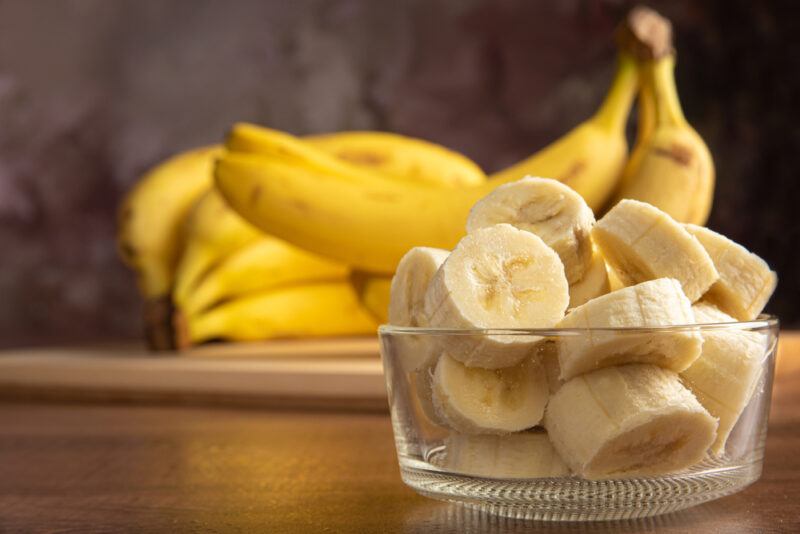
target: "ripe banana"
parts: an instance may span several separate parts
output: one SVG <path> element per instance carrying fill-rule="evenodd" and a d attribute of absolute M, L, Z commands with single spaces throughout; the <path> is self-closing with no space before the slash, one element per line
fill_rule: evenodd
<path fill-rule="evenodd" d="M 260 231 L 245 221 L 227 205 L 222 197 L 217 191 L 212 189 L 204 194 L 196 203 L 187 218 L 184 231 L 184 248 L 176 270 L 173 300 L 177 307 L 182 309 L 199 281 L 223 258 L 236 251 L 259 240 L 263 235 Z"/>
<path fill-rule="evenodd" d="M 723 451 L 729 434 L 752 397 L 761 374 L 763 359 L 766 354 L 766 336 L 757 332 L 742 330 L 708 330 L 703 332 L 704 341 L 700 357 L 688 368 L 681 373 L 682 381 L 695 395 L 701 404 L 715 417 L 719 419 L 717 437 L 711 448 L 713 453 L 718 454 Z M 697 323 L 706 324 L 735 322 L 736 319 L 722 312 L 712 305 L 704 302 L 700 302 L 692 306 Z"/>
<path fill-rule="evenodd" d="M 619 54 L 617 70 L 608 95 L 595 115 L 560 139 L 523 161 L 490 175 L 489 183 L 498 184 L 517 180 L 527 175 L 551 177 L 567 185 L 579 193 L 596 213 L 603 207 L 618 184 L 628 153 L 627 142 L 625 136 L 625 125 L 638 83 L 637 64 L 628 54 Z"/>
<path fill-rule="evenodd" d="M 649 363 L 677 371 L 685 370 L 700 354 L 703 339 L 698 333 L 689 331 L 661 332 L 612 332 L 594 331 L 591 335 L 565 336 L 559 339 L 559 364 L 563 381 L 597 368 L 636 362 Z M 675 279 L 663 278 L 628 287 L 591 300 L 569 312 L 558 324 L 558 328 L 609 328 L 650 327 L 693 324 L 694 320 L 690 302 Z"/>
<path fill-rule="evenodd" d="M 715 174 L 713 161 L 707 146 L 701 137 L 687 122 L 680 106 L 674 78 L 675 57 L 671 53 L 666 56 L 645 62 L 641 67 L 643 92 L 647 100 L 652 99 L 652 107 L 645 106 L 640 113 L 641 119 L 648 124 L 639 131 L 650 130 L 638 139 L 615 196 L 616 201 L 627 198 L 640 200 L 657 206 L 678 221 L 703 224 L 707 221 L 713 200 Z"/>
<path fill-rule="evenodd" d="M 274 237 L 262 235 L 258 240 L 234 252 L 211 269 L 183 299 L 181 311 L 188 315 L 194 315 L 204 312 L 217 303 L 282 286 L 340 280 L 346 280 L 350 270 L 347 266 L 307 252 Z"/>
<path fill-rule="evenodd" d="M 540 478 L 565 476 L 569 475 L 569 469 L 552 446 L 546 432 L 530 431 L 505 435 L 470 435 L 451 433 L 445 440 L 446 455 L 442 466 L 453 472 L 492 478 Z"/>
<path fill-rule="evenodd" d="M 433 403 L 440 417 L 454 430 L 469 434 L 514 432 L 533 427 L 541 421 L 548 398 L 549 392 L 545 371 L 540 362 L 529 358 L 511 367 L 500 369 L 484 369 L 466 366 L 444 353 L 438 360 L 433 377 Z"/>
<path fill-rule="evenodd" d="M 609 278 L 605 262 L 601 254 L 593 246 L 593 254 L 588 268 L 581 279 L 569 286 L 569 309 L 574 308 L 583 304 L 594 298 L 605 294 L 610 291 L 610 285 Z"/>
<path fill-rule="evenodd" d="M 123 260 L 136 271 L 141 292 L 148 299 L 163 297 L 169 293 L 173 279 L 173 273 L 179 249 L 180 229 L 185 216 L 196 199 L 212 186 L 212 171 L 214 159 L 222 152 L 218 147 L 204 147 L 179 154 L 163 162 L 145 174 L 124 199 L 119 211 L 117 240 L 120 254 Z"/>
<path fill-rule="evenodd" d="M 705 410 L 674 372 L 647 364 L 632 364 L 601 369 L 569 380 L 550 398 L 545 417 L 545 426 L 556 450 L 573 471 L 587 479 L 599 479 L 657 475 L 684 469 L 702 460 L 706 451 L 716 438 L 717 421 Z"/>
<path fill-rule="evenodd" d="M 466 226 L 468 234 L 498 223 L 507 223 L 537 235 L 557 253 L 563 264 L 567 279 L 570 284 L 580 281 L 588 267 L 592 257 L 591 229 L 595 222 L 593 213 L 581 196 L 564 184 L 549 178 L 527 177 L 520 180 L 500 186 L 475 204 L 469 214 Z"/>
<path fill-rule="evenodd" d="M 364 271 L 391 274 L 406 251 L 417 245 L 452 249 L 463 235 L 468 212 L 474 203 L 500 185 L 532 174 L 555 177 L 579 191 L 593 208 L 602 205 L 621 172 L 627 152 L 623 128 L 638 80 L 633 60 L 623 57 L 609 95 L 596 115 L 517 169 L 509 169 L 482 185 L 457 189 L 436 188 L 378 178 L 363 180 L 352 173 L 344 177 L 338 172 L 288 163 L 288 157 L 271 158 L 252 154 L 254 149 L 229 142 L 230 152 L 221 158 L 215 173 L 217 187 L 232 206 L 246 219 L 263 230 L 316 253 L 334 258 Z M 293 161 L 308 162 L 300 153 Z"/>
<path fill-rule="evenodd" d="M 635 200 L 625 199 L 612 208 L 593 228 L 592 237 L 608 264 L 623 283 L 628 285 L 663 277 L 673 278 L 679 281 L 687 297 L 693 302 L 699 299 L 719 277 L 710 256 L 696 238 L 691 235 L 678 223 L 667 214 L 652 205 Z"/>
<path fill-rule="evenodd" d="M 477 185 L 486 182 L 486 177 L 480 167 L 468 158 L 456 152 L 439 145 L 422 140 L 386 132 L 344 132 L 340 133 L 312 136 L 304 138 L 309 144 L 332 155 L 341 160 L 366 168 L 372 168 L 396 180 L 451 187 L 463 187 Z"/>
<path fill-rule="evenodd" d="M 762 311 L 775 289 L 777 282 L 777 274 L 772 271 L 764 260 L 728 238 L 709 229 L 687 223 L 686 230 L 697 239 L 709 254 L 720 276 L 704 296 L 704 300 L 711 302 L 728 314 L 742 321 L 754 320 Z"/>
<path fill-rule="evenodd" d="M 209 340 L 219 338 L 236 341 L 247 341 L 283 337 L 304 337 L 373 334 L 377 326 L 371 315 L 362 308 L 352 287 L 347 281 L 283 287 L 250 295 L 229 301 L 199 315 L 185 317 L 185 323 L 177 328 L 181 336 L 179 345 L 183 347 Z"/>
<path fill-rule="evenodd" d="M 478 230 L 462 239 L 431 280 L 425 296 L 424 311 L 430 326 L 478 329 L 495 328 L 549 328 L 562 318 L 569 299 L 567 282 L 562 264 L 557 254 L 536 235 L 516 228 L 508 224 L 498 224 Z M 448 340 L 450 356 L 467 365 L 493 369 L 514 365 L 530 354 L 532 345 L 541 340 L 534 336 L 494 335 L 451 336 Z"/>

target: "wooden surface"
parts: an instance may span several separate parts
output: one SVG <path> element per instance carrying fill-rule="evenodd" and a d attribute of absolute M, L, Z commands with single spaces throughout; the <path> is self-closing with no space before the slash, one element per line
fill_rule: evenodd
<path fill-rule="evenodd" d="M 108 346 L 104 347 L 23 349 L 0 351 L 0 398 L 46 399 L 56 401 L 92 400 L 205 405 L 320 407 L 327 408 L 354 408 L 386 411 L 386 391 L 379 354 L 377 337 L 339 338 L 308 340 L 278 340 L 260 343 L 212 344 L 181 352 L 152 353 L 141 347 Z"/>
<path fill-rule="evenodd" d="M 247 410 L 142 406 L 32 404 L 8 402 L 0 404 L 0 532 L 259 532 L 280 533 L 355 532 L 452 533 L 493 532 L 652 532 L 753 533 L 800 532 L 800 337 L 783 335 L 767 443 L 767 458 L 762 479 L 741 493 L 685 511 L 644 521 L 561 525 L 492 518 L 419 497 L 403 485 L 399 477 L 388 416 L 380 413 Z"/>

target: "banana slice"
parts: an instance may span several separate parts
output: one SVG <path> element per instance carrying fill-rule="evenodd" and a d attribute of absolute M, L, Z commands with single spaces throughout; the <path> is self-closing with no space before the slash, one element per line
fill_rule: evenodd
<path fill-rule="evenodd" d="M 657 475 L 684 469 L 702 460 L 707 449 L 715 441 L 717 422 L 681 383 L 677 373 L 648 364 L 632 364 L 594 371 L 566 382 L 550 400 L 545 417 L 545 425 L 555 448 L 571 469 L 585 478 L 596 479 Z"/>
<path fill-rule="evenodd" d="M 583 304 L 592 299 L 610 292 L 610 286 L 608 274 L 605 262 L 601 254 L 595 250 L 592 257 L 591 263 L 581 279 L 569 286 L 569 296 L 570 294 L 569 308 L 574 308 Z"/>
<path fill-rule="evenodd" d="M 538 361 L 527 359 L 515 366 L 503 369 L 484 369 L 466 366 L 444 353 L 438 360 L 433 377 L 433 403 L 440 417 L 454 430 L 469 434 L 514 432 L 533 427 L 541 421 L 549 394 L 547 380 L 544 369 Z"/>
<path fill-rule="evenodd" d="M 568 303 L 568 286 L 562 264 L 557 254 L 536 235 L 507 224 L 499 224 L 478 230 L 462 239 L 432 279 L 425 297 L 425 314 L 431 326 L 478 329 L 495 328 L 551 328 L 563 315 Z M 490 369 L 506 367 L 516 364 L 530 354 L 532 346 L 541 339 L 535 336 L 509 335 L 453 335 L 448 338 L 450 356 L 466 364 Z"/>
<path fill-rule="evenodd" d="M 632 332 L 628 333 L 595 331 L 590 335 L 566 336 L 559 338 L 559 362 L 561 369 L 561 378 L 565 380 L 582 373 L 603 367 L 635 362 L 650 363 L 677 371 L 685 370 L 700 354 L 703 339 L 698 332 L 687 331 L 665 332 Z M 648 327 L 691 324 L 695 322 L 690 304 L 677 281 L 669 278 L 661 278 L 622 289 L 594 299 L 570 311 L 557 326 L 561 328 L 607 328 Z"/>
<path fill-rule="evenodd" d="M 399 263 L 391 283 L 390 300 L 388 315 L 390 324 L 401 326 L 428 326 L 428 321 L 424 314 L 424 298 L 431 279 L 449 255 L 449 251 L 427 247 L 415 247 L 408 251 Z M 396 337 L 398 344 L 397 353 L 401 359 L 401 364 L 406 372 L 415 372 L 431 365 L 438 354 L 436 339 L 425 336 L 404 334 Z"/>
<path fill-rule="evenodd" d="M 539 349 L 539 359 L 544 367 L 549 389 L 551 395 L 558 391 L 565 381 L 560 378 L 561 372 L 558 356 L 558 342 L 555 340 L 547 340 L 536 347 Z"/>
<path fill-rule="evenodd" d="M 625 198 L 612 208 L 593 228 L 592 237 L 600 249 L 606 261 L 624 285 L 630 285 L 649 280 L 665 277 L 673 278 L 679 281 L 687 297 L 693 302 L 699 299 L 719 277 L 710 256 L 696 239 L 666 213 L 649 204 Z"/>
<path fill-rule="evenodd" d="M 471 475 L 495 478 L 533 478 L 556 477 L 569 475 L 569 469 L 552 446 L 546 432 L 533 431 L 503 435 L 468 435 L 452 433 L 445 439 L 446 455 L 442 466 L 455 472 Z"/>
<path fill-rule="evenodd" d="M 559 255 L 564 267 L 567 280 L 572 284 L 582 279 L 592 260 L 591 229 L 595 222 L 594 214 L 581 195 L 557 180 L 529 176 L 518 181 L 500 186 L 474 205 L 467 220 L 467 233 L 473 233 L 482 228 L 501 223 L 508 223 L 518 228 L 536 234 Z"/>
<path fill-rule="evenodd" d="M 698 239 L 710 256 L 720 276 L 704 296 L 704 299 L 716 305 L 723 311 L 739 320 L 746 321 L 755 319 L 763 309 L 777 286 L 777 274 L 772 271 L 764 260 L 728 238 L 709 229 L 691 224 L 683 225 L 689 233 Z"/>
<path fill-rule="evenodd" d="M 767 337 L 757 331 L 731 330 L 710 330 L 703 333 L 704 342 L 701 356 L 687 369 L 680 374 L 684 383 L 695 395 L 699 401 L 711 414 L 719 419 L 719 426 L 716 439 L 711 448 L 713 453 L 718 454 L 723 451 L 729 434 L 752 397 L 754 391 L 761 375 L 762 363 L 767 351 Z M 693 306 L 696 321 L 703 324 L 735 322 L 736 319 L 722 312 L 712 305 L 701 301 Z"/>

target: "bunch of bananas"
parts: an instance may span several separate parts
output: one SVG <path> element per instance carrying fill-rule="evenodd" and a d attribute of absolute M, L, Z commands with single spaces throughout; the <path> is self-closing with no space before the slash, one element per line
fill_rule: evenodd
<path fill-rule="evenodd" d="M 498 186 L 531 175 L 556 178 L 579 192 L 597 213 L 613 198 L 636 198 L 659 206 L 678 220 L 701 224 L 707 219 L 713 194 L 714 170 L 707 147 L 683 117 L 673 79 L 674 59 L 669 22 L 649 9 L 632 10 L 619 32 L 619 53 L 616 73 L 606 98 L 593 116 L 535 155 L 487 177 L 473 161 L 446 148 L 421 140 L 381 132 L 347 132 L 302 138 L 249 124 L 235 124 L 224 145 L 197 149 L 172 158 L 145 175 L 127 197 L 120 212 L 119 247 L 123 258 L 137 272 L 140 289 L 146 300 L 145 319 L 150 345 L 157 348 L 181 347 L 216 338 L 247 340 L 276 337 L 373 333 L 378 322 L 386 320 L 391 277 L 400 258 L 414 245 L 451 249 L 460 238 L 471 206 Z M 629 159 L 624 129 L 638 89 L 640 110 L 637 140 Z"/>

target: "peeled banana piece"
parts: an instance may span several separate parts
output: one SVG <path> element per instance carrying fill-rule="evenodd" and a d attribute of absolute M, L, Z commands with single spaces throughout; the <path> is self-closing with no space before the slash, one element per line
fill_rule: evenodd
<path fill-rule="evenodd" d="M 569 301 L 568 286 L 563 266 L 557 254 L 536 235 L 516 228 L 508 224 L 499 224 L 477 230 L 462 239 L 431 280 L 425 297 L 424 310 L 430 326 L 475 329 L 500 328 L 551 328 L 563 315 Z M 449 356 L 467 365 L 493 369 L 514 365 L 529 355 L 533 344 L 540 340 L 534 336 L 512 335 L 449 336 Z"/>
<path fill-rule="evenodd" d="M 703 341 L 699 333 L 691 331 L 649 332 L 604 332 L 599 330 L 589 334 L 559 337 L 558 343 L 561 379 L 566 380 L 580 374 L 603 367 L 637 362 L 654 364 L 677 371 L 683 371 L 699 356 Z M 621 289 L 594 299 L 570 311 L 558 324 L 558 328 L 608 328 L 651 327 L 675 325 L 688 325 L 695 322 L 690 302 L 683 292 L 679 283 L 675 279 L 662 278 Z"/>
<path fill-rule="evenodd" d="M 429 326 L 429 321 L 424 312 L 424 300 L 431 280 L 450 253 L 445 250 L 426 247 L 414 247 L 401 259 L 391 283 L 391 296 L 388 314 L 390 324 L 400 326 Z M 398 351 L 403 368 L 408 372 L 426 372 L 429 365 L 434 363 L 440 352 L 436 338 L 426 336 L 402 335 L 397 338 L 399 344 Z"/>
<path fill-rule="evenodd" d="M 569 380 L 550 398 L 545 417 L 545 425 L 555 449 L 574 472 L 587 479 L 600 479 L 658 475 L 681 470 L 701 461 L 716 438 L 717 422 L 682 383 L 676 373 L 650 364 L 631 364 L 601 369 Z"/>
<path fill-rule="evenodd" d="M 474 435 L 451 433 L 445 441 L 446 453 L 444 467 L 454 472 L 491 478 L 541 478 L 565 476 L 569 475 L 569 469 L 552 446 L 546 432 L 540 431 L 530 431 L 505 435 Z"/>
<path fill-rule="evenodd" d="M 506 223 L 537 235 L 558 254 L 563 264 L 568 283 L 572 284 L 580 280 L 587 270 L 592 259 L 591 229 L 595 222 L 593 212 L 579 194 L 569 187 L 553 179 L 528 176 L 518 181 L 500 186 L 475 204 L 471 210 L 466 225 L 468 234 L 498 223 Z"/>
<path fill-rule="evenodd" d="M 469 434 L 517 432 L 535 426 L 541 421 L 549 394 L 545 371 L 539 361 L 529 358 L 514 366 L 501 369 L 484 369 L 466 366 L 447 354 L 443 354 L 438 360 L 433 377 L 433 403 L 440 417 L 454 430 Z"/>
<path fill-rule="evenodd" d="M 593 228 L 592 237 L 606 261 L 622 284 L 630 285 L 649 280 L 666 277 L 678 280 L 690 301 L 695 302 L 720 278 L 709 255 L 697 239 L 666 213 L 647 203 L 625 198 L 612 208 Z"/>
<path fill-rule="evenodd" d="M 704 300 L 714 304 L 726 313 L 742 321 L 754 320 L 760 314 L 777 286 L 777 276 L 761 258 L 724 236 L 704 227 L 688 224 L 685 229 L 698 240 L 710 256 L 720 276 L 704 296 Z"/>
<path fill-rule="evenodd" d="M 695 395 L 700 403 L 708 410 L 711 415 L 719 419 L 719 426 L 716 439 L 711 448 L 713 453 L 720 454 L 724 449 L 727 438 L 753 395 L 759 380 L 766 351 L 767 336 L 757 332 L 738 329 L 704 330 L 703 335 L 704 341 L 700 357 L 680 375 L 684 383 Z M 734 318 L 722 312 L 709 303 L 699 302 L 693 306 L 696 321 L 701 324 L 726 323 L 736 322 Z"/>
<path fill-rule="evenodd" d="M 179 325 L 180 341 L 179 345 L 183 347 L 217 338 L 235 341 L 249 341 L 285 337 L 311 337 L 345 335 L 374 334 L 377 325 L 371 315 L 362 308 L 352 287 L 347 281 L 290 286 L 262 292 L 229 301 L 202 314 L 185 318 L 185 325 Z"/>
<path fill-rule="evenodd" d="M 604 260 L 599 251 L 594 250 L 589 266 L 581 279 L 569 285 L 569 309 L 574 308 L 583 304 L 594 298 L 605 294 L 610 291 L 610 283 L 607 268 Z"/>

